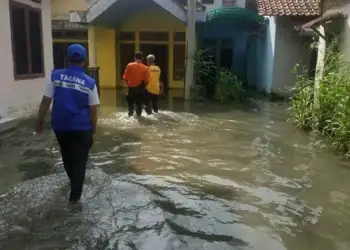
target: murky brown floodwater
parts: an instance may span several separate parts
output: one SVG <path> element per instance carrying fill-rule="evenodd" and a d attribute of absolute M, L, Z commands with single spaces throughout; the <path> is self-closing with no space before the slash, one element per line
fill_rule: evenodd
<path fill-rule="evenodd" d="M 92 151 L 83 198 L 83 212 L 70 213 L 67 204 L 68 184 L 52 134 L 48 130 L 45 136 L 34 136 L 29 125 L 25 124 L 14 131 L 1 136 L 0 165 L 0 249 L 12 250 L 91 249 L 193 250 L 197 249 L 224 250 L 240 249 L 269 250 L 341 250 L 350 249 L 350 171 L 348 163 L 324 150 L 311 147 L 315 139 L 298 131 L 286 121 L 286 106 L 260 102 L 242 107 L 196 104 L 186 105 L 181 101 L 170 99 L 162 104 L 166 109 L 156 116 L 146 116 L 139 119 L 127 117 L 123 99 L 119 98 L 116 104 L 113 92 L 104 92 L 101 122 L 97 142 Z"/>

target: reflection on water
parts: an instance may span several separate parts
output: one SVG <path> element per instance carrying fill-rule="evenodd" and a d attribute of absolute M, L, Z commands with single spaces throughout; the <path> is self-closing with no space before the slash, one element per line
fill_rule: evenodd
<path fill-rule="evenodd" d="M 164 111 L 157 115 L 127 118 L 124 99 L 120 98 L 115 102 L 114 93 L 107 92 L 102 95 L 102 117 L 96 143 L 91 154 L 83 196 L 83 206 L 81 211 L 72 210 L 66 202 L 69 189 L 55 141 L 49 130 L 41 137 L 32 135 L 30 124 L 25 124 L 14 131 L 1 136 L 0 167 L 0 249 L 123 249 L 163 250 L 188 249 L 228 250 L 236 249 L 279 250 L 311 250 L 350 249 L 349 194 L 349 164 L 325 151 L 312 147 L 313 139 L 299 132 L 286 122 L 285 106 L 258 102 L 241 106 L 222 106 L 203 104 L 187 105 L 173 97 L 161 103 Z"/>

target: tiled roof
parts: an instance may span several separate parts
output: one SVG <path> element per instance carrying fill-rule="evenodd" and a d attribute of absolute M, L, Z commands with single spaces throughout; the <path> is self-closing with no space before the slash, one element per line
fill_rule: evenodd
<path fill-rule="evenodd" d="M 257 0 L 258 5 L 258 9 L 259 15 L 266 16 L 317 16 L 321 15 L 321 0 Z"/>

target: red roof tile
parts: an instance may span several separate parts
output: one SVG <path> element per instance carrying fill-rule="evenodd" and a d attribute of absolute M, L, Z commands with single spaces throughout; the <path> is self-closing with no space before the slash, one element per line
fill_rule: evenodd
<path fill-rule="evenodd" d="M 321 0 L 257 0 L 258 5 L 258 9 L 259 15 L 266 16 L 317 16 L 321 15 Z"/>

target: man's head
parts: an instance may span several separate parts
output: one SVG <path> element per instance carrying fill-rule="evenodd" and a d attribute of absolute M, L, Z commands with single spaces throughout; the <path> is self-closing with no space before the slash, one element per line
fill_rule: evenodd
<path fill-rule="evenodd" d="M 86 59 L 87 55 L 86 51 L 84 47 L 78 44 L 71 44 L 67 49 L 67 59 L 69 64 L 71 65 L 75 65 L 83 67 Z"/>
<path fill-rule="evenodd" d="M 151 54 L 147 56 L 147 65 L 151 65 L 155 64 L 155 56 Z"/>
<path fill-rule="evenodd" d="M 135 53 L 134 57 L 135 61 L 142 61 L 143 59 L 143 53 L 139 51 Z"/>

